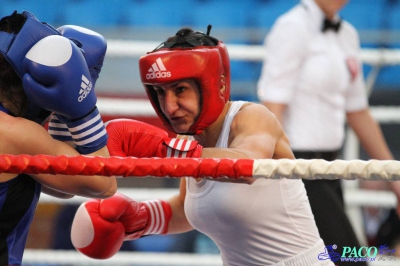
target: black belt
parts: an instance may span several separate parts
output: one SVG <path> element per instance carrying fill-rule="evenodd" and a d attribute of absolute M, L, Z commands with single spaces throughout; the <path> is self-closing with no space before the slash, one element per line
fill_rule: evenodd
<path fill-rule="evenodd" d="M 329 161 L 332 161 L 338 158 L 340 153 L 340 151 L 293 151 L 294 155 L 296 159 L 321 159 Z"/>

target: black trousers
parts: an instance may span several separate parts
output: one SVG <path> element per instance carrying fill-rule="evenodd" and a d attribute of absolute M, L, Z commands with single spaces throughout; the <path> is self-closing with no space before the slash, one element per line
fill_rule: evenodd
<path fill-rule="evenodd" d="M 336 244 L 337 248 L 335 251 L 341 255 L 343 254 L 343 247 L 350 247 L 352 250 L 355 246 L 357 250 L 361 247 L 360 246 L 351 224 L 345 212 L 342 188 L 340 180 L 303 180 L 314 216 L 321 238 L 324 240 L 325 245 L 332 245 Z M 323 159 L 329 161 L 336 160 L 339 154 L 339 151 L 329 152 L 322 152 L 294 151 L 295 159 Z M 343 262 L 339 260 L 335 262 L 336 265 L 351 266 L 357 265 L 360 266 L 366 266 L 367 262 Z"/>

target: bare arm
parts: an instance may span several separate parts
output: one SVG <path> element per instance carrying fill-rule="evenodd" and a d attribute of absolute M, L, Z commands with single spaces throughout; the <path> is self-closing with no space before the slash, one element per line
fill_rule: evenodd
<path fill-rule="evenodd" d="M 262 159 L 294 158 L 293 154 L 290 148 L 288 140 L 278 120 L 265 106 L 258 104 L 250 104 L 241 109 L 232 121 L 230 134 L 228 142 L 228 148 L 203 148 L 202 158 L 235 158 Z M 214 179 L 215 181 L 224 182 L 252 184 L 256 179 L 251 177 L 234 180 L 230 179 Z"/>
<path fill-rule="evenodd" d="M 53 197 L 64 199 L 69 199 L 74 197 L 74 195 L 58 191 L 43 185 L 42 184 L 42 188 L 41 192 L 45 194 L 49 195 Z"/>
<path fill-rule="evenodd" d="M 354 131 L 358 138 L 361 144 L 365 150 L 372 159 L 383 160 L 394 160 L 393 156 L 384 138 L 383 134 L 379 125 L 375 120 L 370 113 L 368 109 L 356 112 L 347 113 L 347 119 L 349 124 Z M 385 189 L 391 189 L 395 194 L 398 200 L 398 203 L 400 203 L 400 181 L 393 182 L 373 181 L 361 181 L 360 184 L 362 188 L 367 189 L 376 189 L 380 190 Z M 398 216 L 400 214 L 400 204 L 398 204 L 397 209 Z"/>
<path fill-rule="evenodd" d="M 277 158 L 276 154 L 281 154 L 281 157 L 291 158 L 292 154 L 288 146 L 280 145 L 281 144 L 288 141 L 279 122 L 273 114 L 273 113 L 263 106 L 259 104 L 251 104 L 246 106 L 237 114 L 232 122 L 228 148 L 204 148 L 203 151 L 202 157 L 207 158 L 239 158 L 264 159 Z"/>
<path fill-rule="evenodd" d="M 74 156 L 80 155 L 77 151 L 65 143 L 55 140 L 51 137 L 43 127 L 35 123 L 25 119 L 12 117 L 4 113 L 0 113 L 0 135 L 2 140 L 0 143 L 0 152 L 4 154 L 25 154 L 32 155 L 45 154 L 53 156 L 61 155 Z M 115 193 L 117 186 L 115 177 L 95 176 L 78 176 L 58 175 L 40 174 L 31 176 L 48 188 L 60 192 L 73 195 L 102 198 L 111 196 Z M 89 155 L 109 157 L 108 149 L 105 147 L 98 151 Z M 10 174 L 0 174 L 0 181 L 5 178 L 9 178 Z M 51 191 L 46 189 L 44 191 Z"/>
<path fill-rule="evenodd" d="M 192 230 L 193 228 L 188 221 L 184 212 L 184 202 L 186 194 L 186 179 L 182 178 L 180 182 L 180 190 L 179 195 L 174 196 L 168 200 L 171 206 L 173 215 L 169 223 L 168 229 L 168 233 L 173 234 L 186 232 Z"/>
<path fill-rule="evenodd" d="M 269 102 L 263 102 L 263 103 L 277 118 L 282 125 L 283 125 L 283 114 L 288 105 L 285 104 Z"/>
<path fill-rule="evenodd" d="M 381 129 L 379 125 L 374 119 L 370 113 L 368 109 L 360 111 L 347 113 L 347 119 L 348 123 L 354 131 L 358 137 L 361 144 L 364 148 L 371 158 L 381 160 L 393 160 L 393 157 L 387 144 L 382 133 Z"/>

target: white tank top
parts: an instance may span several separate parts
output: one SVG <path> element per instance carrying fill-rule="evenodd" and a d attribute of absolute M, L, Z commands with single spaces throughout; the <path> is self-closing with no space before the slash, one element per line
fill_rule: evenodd
<path fill-rule="evenodd" d="M 198 182 L 192 178 L 187 178 L 187 191 L 185 201 L 185 213 L 192 226 L 212 239 L 219 248 L 224 265 L 253 265 L 269 265 L 292 257 L 305 251 L 321 241 L 308 200 L 304 186 L 301 180 L 294 180 L 282 179 L 278 180 L 264 179 L 257 179 L 252 185 L 244 184 L 227 183 L 205 180 Z M 236 114 L 245 102 L 239 101 L 232 103 L 224 122 L 223 128 L 216 147 L 227 148 L 231 122 Z"/>

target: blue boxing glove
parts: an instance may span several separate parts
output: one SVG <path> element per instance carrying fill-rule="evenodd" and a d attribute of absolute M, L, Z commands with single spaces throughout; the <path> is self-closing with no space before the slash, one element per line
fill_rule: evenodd
<path fill-rule="evenodd" d="M 78 26 L 72 25 L 64 25 L 57 29 L 61 35 L 69 39 L 75 43 L 82 50 L 88 66 L 91 75 L 93 86 L 94 86 L 100 74 L 106 52 L 107 48 L 107 43 L 104 37 L 98 33 L 89 29 Z"/>
<path fill-rule="evenodd" d="M 85 154 L 95 152 L 106 145 L 108 137 L 99 113 L 96 107 L 97 98 L 92 88 L 93 87 L 88 67 L 84 57 L 80 49 L 72 42 L 63 36 L 53 35 L 42 39 L 33 46 L 27 53 L 23 62 L 24 75 L 23 78 L 23 86 L 26 94 L 34 103 L 43 108 L 56 113 L 60 121 L 66 124 L 73 138 L 76 148 L 80 153 Z"/>
<path fill-rule="evenodd" d="M 94 88 L 102 68 L 107 48 L 107 43 L 104 37 L 96 32 L 89 29 L 73 25 L 64 25 L 57 29 L 61 35 L 73 41 L 81 50 L 85 58 L 91 77 L 93 86 Z M 54 112 L 50 119 L 49 124 L 48 131 L 53 138 L 62 141 L 71 141 L 72 136 L 69 133 L 68 127 L 58 119 Z"/>
<path fill-rule="evenodd" d="M 53 112 L 50 116 L 49 118 L 48 127 L 48 132 L 54 139 L 65 142 L 73 142 L 73 139 L 71 134 L 67 126 L 67 125 L 60 121 L 60 120 L 57 115 Z"/>

